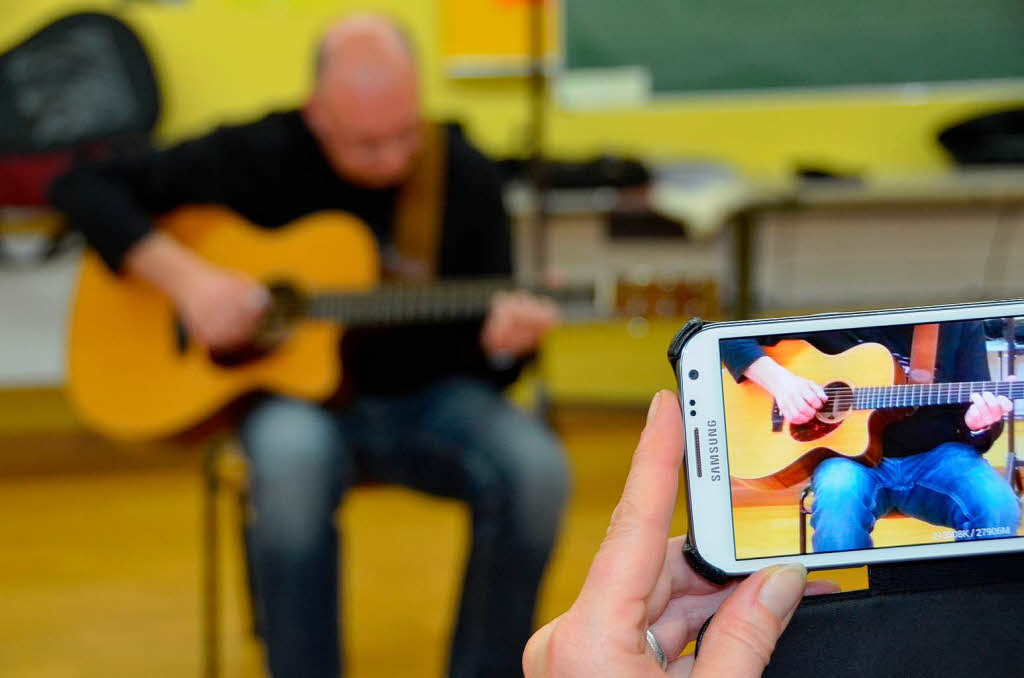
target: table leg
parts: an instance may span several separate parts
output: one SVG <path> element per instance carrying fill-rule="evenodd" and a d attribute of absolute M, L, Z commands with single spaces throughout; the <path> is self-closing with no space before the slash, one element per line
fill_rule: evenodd
<path fill-rule="evenodd" d="M 752 265 L 753 233 L 755 226 L 755 216 L 749 211 L 742 211 L 736 215 L 733 221 L 733 268 L 732 273 L 735 283 L 732 307 L 732 316 L 736 319 L 750 318 L 756 309 L 756 303 L 752 288 Z"/>

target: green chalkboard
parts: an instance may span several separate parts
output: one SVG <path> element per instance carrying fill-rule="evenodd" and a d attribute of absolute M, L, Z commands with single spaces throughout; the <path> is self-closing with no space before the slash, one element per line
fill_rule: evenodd
<path fill-rule="evenodd" d="M 563 0 L 564 64 L 567 70 L 640 66 L 649 70 L 654 93 L 677 93 L 947 82 L 1024 78 L 1024 0 Z"/>

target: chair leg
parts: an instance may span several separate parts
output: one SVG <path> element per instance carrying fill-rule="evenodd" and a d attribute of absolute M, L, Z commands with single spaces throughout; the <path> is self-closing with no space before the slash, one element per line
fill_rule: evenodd
<path fill-rule="evenodd" d="M 252 534 L 251 510 L 248 491 L 243 490 L 238 493 L 238 507 L 240 519 L 240 535 L 244 559 L 243 566 L 249 597 L 251 632 L 255 638 L 262 640 L 264 636 L 264 614 L 262 600 L 259 594 L 257 582 L 255 575 L 254 562 L 255 557 Z"/>
<path fill-rule="evenodd" d="M 206 678 L 217 678 L 220 674 L 220 643 L 219 624 L 220 618 L 218 513 L 217 506 L 218 490 L 217 465 L 222 449 L 221 441 L 215 441 L 206 448 L 202 465 L 203 498 L 202 523 L 203 545 L 202 549 L 201 616 L 201 647 L 202 675 Z"/>
<path fill-rule="evenodd" d="M 806 500 L 811 490 L 809 484 L 801 492 L 799 500 L 799 538 L 800 554 L 803 555 L 807 553 L 807 517 L 810 513 L 810 509 L 806 507 Z"/>

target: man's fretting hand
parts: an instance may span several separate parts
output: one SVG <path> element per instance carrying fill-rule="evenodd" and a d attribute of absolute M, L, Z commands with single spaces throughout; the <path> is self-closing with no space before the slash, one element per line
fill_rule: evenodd
<path fill-rule="evenodd" d="M 480 340 L 485 353 L 491 356 L 502 355 L 520 357 L 530 353 L 535 350 L 546 333 L 559 324 L 561 317 L 558 306 L 552 300 L 522 292 L 499 292 L 493 297 L 488 315 L 482 328 Z"/>
<path fill-rule="evenodd" d="M 984 430 L 998 422 L 1013 409 L 1013 404 L 1006 396 L 994 394 L 988 391 L 980 393 L 971 393 L 970 398 L 972 403 L 965 414 L 965 423 L 970 430 L 976 432 Z"/>

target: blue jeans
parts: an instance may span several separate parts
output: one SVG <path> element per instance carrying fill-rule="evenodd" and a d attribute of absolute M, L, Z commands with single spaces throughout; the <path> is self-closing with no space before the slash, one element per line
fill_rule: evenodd
<path fill-rule="evenodd" d="M 450 676 L 521 676 L 521 653 L 530 634 L 539 583 L 554 544 L 569 485 L 567 462 L 555 437 L 538 422 L 506 403 L 491 387 L 469 379 L 453 378 L 408 395 L 358 398 L 342 411 L 331 411 L 309 403 L 277 397 L 267 398 L 248 413 L 240 429 L 242 443 L 251 462 L 253 525 L 251 534 L 257 592 L 262 603 L 269 668 L 275 678 L 333 678 L 342 674 L 338 612 L 338 533 L 332 517 L 349 487 L 364 479 L 404 485 L 430 494 L 461 499 L 472 511 L 472 540 L 449 658 Z M 404 639 L 395 639 L 395 651 L 400 653 Z"/>
<path fill-rule="evenodd" d="M 877 519 L 895 509 L 927 522 L 965 532 L 956 538 L 967 539 L 1016 535 L 1021 517 L 1020 503 L 1009 485 L 973 447 L 960 443 L 952 442 L 940 445 L 931 451 L 902 458 L 883 458 L 878 466 L 872 468 L 842 457 L 831 458 L 819 464 L 811 479 L 814 494 L 811 523 L 814 528 L 813 549 L 817 552 L 872 548 L 871 532 Z M 979 530 L 986 530 L 990 534 L 974 536 Z"/>

